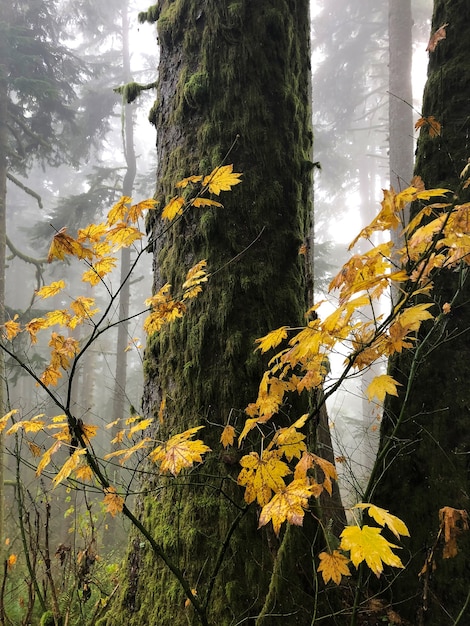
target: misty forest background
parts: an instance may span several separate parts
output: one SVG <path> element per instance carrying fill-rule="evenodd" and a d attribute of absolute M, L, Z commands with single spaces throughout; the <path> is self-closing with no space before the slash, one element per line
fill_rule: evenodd
<path fill-rule="evenodd" d="M 114 0 L 110 3 L 81 0 L 0 0 L 0 74 L 7 73 L 9 101 L 0 105 L 0 126 L 8 109 L 9 152 L 1 158 L 7 173 L 6 205 L 6 231 L 0 234 L 6 248 L 4 319 L 19 315 L 24 322 L 44 313 L 34 293 L 41 285 L 66 277 L 71 286 L 81 280 L 73 265 L 45 262 L 52 235 L 65 226 L 71 234 L 91 222 L 98 222 L 123 194 L 138 200 L 154 195 L 156 163 L 155 137 L 159 130 L 150 124 L 159 51 L 154 25 L 138 23 L 137 14 L 149 8 L 136 0 Z M 320 300 L 332 276 L 348 257 L 347 244 L 378 210 L 382 188 L 405 189 L 413 175 L 414 123 L 419 117 L 428 56 L 425 50 L 430 33 L 432 0 L 413 0 L 411 16 L 400 14 L 402 2 L 369 0 L 312 0 L 311 7 L 315 189 L 313 246 L 315 298 Z M 61 486 L 53 490 L 47 473 L 36 479 L 34 457 L 20 435 L 5 442 L 3 461 L 2 559 L 15 555 L 4 572 L 0 598 L 0 622 L 7 624 L 36 624 L 51 602 L 63 602 L 77 593 L 80 617 L 93 609 L 84 607 L 94 588 L 110 596 L 116 586 L 120 560 L 124 554 L 128 529 L 123 520 L 102 513 L 101 496 Z M 143 354 L 142 309 L 152 289 L 152 258 L 146 254 L 110 315 L 110 322 L 128 319 L 98 339 L 82 361 L 72 389 L 75 415 L 102 428 L 93 445 L 99 456 L 109 452 L 114 431 L 105 427 L 115 419 L 139 413 L 143 388 Z M 366 481 L 378 443 L 381 409 L 363 399 L 368 380 L 363 377 L 347 382 L 327 405 L 344 504 L 352 503 Z M 11 358 L 4 362 L 4 408 L 20 408 L 23 418 L 54 410 L 47 397 Z M 20 349 L 25 359 L 38 365 L 47 362 L 47 345 L 29 343 L 25 338 Z M 131 492 L 139 493 L 140 484 L 135 475 L 116 464 L 115 472 Z M 116 287 L 128 271 L 133 255 L 125 250 L 111 280 Z M 405 55 L 395 67 L 390 63 L 390 51 L 395 43 Z M 343 359 L 331 356 L 332 377 Z M 61 309 L 63 296 L 58 296 L 51 305 Z M 104 303 L 108 294 L 98 291 Z"/>

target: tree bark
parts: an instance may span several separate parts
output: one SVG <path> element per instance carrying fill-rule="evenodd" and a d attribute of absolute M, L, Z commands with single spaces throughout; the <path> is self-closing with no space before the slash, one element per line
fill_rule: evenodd
<path fill-rule="evenodd" d="M 257 530 L 257 508 L 245 509 L 242 494 L 236 484 L 239 457 L 257 446 L 252 440 L 242 449 L 224 453 L 218 441 L 228 419 L 240 433 L 246 417 L 243 409 L 255 398 L 265 363 L 254 351 L 254 339 L 281 325 L 301 323 L 307 302 L 307 287 L 300 247 L 309 235 L 311 207 L 312 140 L 310 98 L 309 5 L 308 0 L 240 1 L 216 0 L 167 0 L 159 4 L 158 34 L 160 42 L 159 93 L 152 112 L 157 131 L 158 166 L 157 195 L 161 208 L 174 194 L 174 183 L 189 174 L 207 174 L 224 163 L 234 163 L 234 170 L 243 172 L 243 183 L 223 197 L 224 209 L 202 209 L 186 215 L 163 235 L 158 218 L 149 224 L 154 239 L 155 290 L 170 281 L 176 294 L 188 268 L 204 257 L 212 274 L 204 293 L 191 306 L 184 318 L 148 340 L 145 365 L 145 413 L 157 418 L 162 399 L 166 400 L 165 418 L 155 435 L 159 440 L 198 424 L 206 426 L 200 435 L 213 451 L 201 467 L 183 478 L 152 480 L 138 507 L 139 520 L 151 527 L 155 539 L 169 552 L 205 606 L 208 623 L 220 626 L 246 621 L 266 626 L 289 623 L 310 625 L 317 606 L 313 546 L 318 528 L 313 516 L 307 515 L 304 528 L 292 527 L 278 540 L 270 529 Z M 125 581 L 120 600 L 108 616 L 109 625 L 153 623 L 182 625 L 200 623 L 175 580 L 136 537 L 131 538 Z M 301 400 L 296 406 L 284 407 L 284 422 L 300 416 L 305 404 Z"/>

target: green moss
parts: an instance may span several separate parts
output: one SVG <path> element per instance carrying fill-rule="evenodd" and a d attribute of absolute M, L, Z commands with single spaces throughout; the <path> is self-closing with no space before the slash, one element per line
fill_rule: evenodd
<path fill-rule="evenodd" d="M 204 72 L 198 72 L 191 75 L 184 85 L 183 92 L 184 101 L 190 109 L 195 109 L 202 105 L 207 100 L 208 88 L 208 75 Z"/>
<path fill-rule="evenodd" d="M 140 12 L 138 15 L 138 19 L 139 23 L 144 23 L 146 22 L 151 23 L 155 23 L 158 19 L 160 14 L 161 8 L 159 4 L 151 5 L 146 12 Z"/>

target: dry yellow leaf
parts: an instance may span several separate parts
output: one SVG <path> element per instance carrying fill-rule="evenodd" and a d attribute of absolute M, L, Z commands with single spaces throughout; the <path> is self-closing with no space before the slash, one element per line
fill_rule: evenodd
<path fill-rule="evenodd" d="M 233 445 L 235 436 L 235 430 L 233 426 L 231 425 L 226 425 L 222 433 L 220 439 L 220 443 L 224 446 L 222 447 L 226 448 Z"/>
<path fill-rule="evenodd" d="M 228 165 L 215 168 L 210 175 L 206 176 L 203 181 L 203 185 L 204 187 L 208 186 L 209 192 L 219 196 L 221 191 L 230 191 L 232 187 L 242 182 L 239 177 L 243 174 L 233 172 L 233 164 Z"/>
<path fill-rule="evenodd" d="M 320 562 L 318 570 L 322 575 L 325 584 L 331 580 L 337 584 L 340 584 L 342 576 L 350 576 L 351 574 L 348 565 L 349 559 L 335 549 L 332 553 L 325 552 L 319 553 Z"/>
<path fill-rule="evenodd" d="M 202 440 L 191 440 L 195 433 L 204 427 L 199 427 L 191 428 L 184 432 L 171 437 L 167 442 L 156 447 L 149 455 L 152 461 L 156 463 L 160 463 L 160 469 L 162 473 L 169 472 L 175 476 L 179 474 L 182 469 L 193 466 L 193 464 L 202 462 L 202 455 L 210 451 L 210 448 L 204 444 Z"/>
<path fill-rule="evenodd" d="M 365 525 L 361 528 L 354 526 L 347 526 L 341 534 L 340 550 L 350 551 L 350 558 L 356 569 L 360 563 L 365 561 L 369 568 L 379 577 L 383 570 L 383 563 L 398 568 L 403 568 L 403 564 L 397 555 L 392 552 L 391 548 L 398 547 L 385 539 L 381 534 L 381 529 L 370 527 Z"/>
<path fill-rule="evenodd" d="M 103 501 L 105 505 L 106 511 L 110 513 L 114 517 L 118 513 L 122 512 L 124 504 L 124 499 L 118 495 L 114 487 L 110 486 L 110 487 L 104 489 L 105 496 Z"/>
<path fill-rule="evenodd" d="M 287 486 L 278 491 L 268 503 L 263 508 L 260 515 L 259 523 L 259 527 L 266 525 L 271 520 L 275 534 L 278 535 L 283 522 L 286 521 L 294 525 L 302 525 L 304 516 L 308 503 L 308 499 L 313 495 L 312 486 L 305 480 L 294 480 Z"/>

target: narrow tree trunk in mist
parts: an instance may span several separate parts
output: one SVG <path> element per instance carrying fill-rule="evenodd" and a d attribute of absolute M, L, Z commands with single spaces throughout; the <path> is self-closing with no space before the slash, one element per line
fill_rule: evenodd
<path fill-rule="evenodd" d="M 119 298 L 119 323 L 117 333 L 115 377 L 113 399 L 113 411 L 112 420 L 123 418 L 128 412 L 126 408 L 127 356 L 126 348 L 129 342 L 128 331 L 129 325 L 128 321 L 130 304 L 130 282 L 126 279 L 130 271 L 131 259 L 130 248 L 123 248 L 121 252 L 120 275 L 120 282 L 122 286 Z M 132 107 L 123 100 L 122 111 L 124 118 L 122 133 L 123 133 L 123 147 L 126 164 L 126 170 L 123 182 L 122 192 L 124 196 L 132 196 L 134 182 L 136 174 L 136 159 L 134 143 L 134 133 Z M 124 82 L 131 81 L 129 39 L 129 30 L 127 4 L 122 9 L 122 53 Z"/>
<path fill-rule="evenodd" d="M 412 21 L 411 0 L 389 0 L 389 154 L 390 184 L 398 191 L 409 186 L 413 171 L 413 144 L 412 75 Z"/>
<path fill-rule="evenodd" d="M 470 282 L 466 279 L 462 292 L 418 363 L 408 402 L 403 406 L 403 393 L 387 402 L 381 435 L 382 446 L 391 446 L 383 463 L 383 476 L 376 490 L 375 501 L 403 519 L 408 525 L 411 536 L 400 556 L 407 567 L 398 573 L 386 591 L 400 615 L 415 625 L 443 626 L 470 623 L 469 583 L 470 579 L 470 532 L 460 532 L 457 540 L 459 552 L 454 558 L 442 559 L 443 540 L 436 543 L 439 530 L 439 510 L 446 506 L 470 512 L 469 456 L 470 452 Z M 415 173 L 421 175 L 427 188 L 440 187 L 456 190 L 460 185 L 459 175 L 469 158 L 470 46 L 470 5 L 468 0 L 434 0 L 433 31 L 447 23 L 447 38 L 439 42 L 435 51 L 431 52 L 423 104 L 423 116 L 434 116 L 442 125 L 441 137 L 431 138 L 427 129 L 422 129 L 419 137 Z M 461 272 L 444 272 L 436 277 L 433 298 L 436 304 L 431 311 L 436 314 L 445 302 L 450 302 L 464 276 Z M 411 366 L 412 352 L 408 351 L 392 363 L 390 372 L 405 388 L 413 373 Z M 401 410 L 404 414 L 403 425 L 390 442 L 390 432 Z M 425 560 L 432 555 L 434 563 L 423 570 Z M 460 202 L 469 201 L 467 189 Z"/>
<path fill-rule="evenodd" d="M 213 450 L 201 467 L 177 478 L 154 479 L 146 485 L 147 494 L 137 507 L 137 514 L 178 566 L 207 608 L 207 623 L 216 626 L 243 623 L 271 626 L 286 624 L 310 626 L 319 603 L 315 588 L 316 519 L 307 513 L 303 528 L 291 526 L 277 540 L 270 527 L 259 530 L 256 506 L 245 512 L 242 492 L 236 484 L 240 457 L 253 447 L 223 451 L 218 441 L 227 420 L 240 432 L 246 418 L 245 407 L 255 399 L 265 364 L 254 350 L 254 339 L 281 325 L 302 323 L 307 301 L 303 258 L 298 250 L 309 234 L 311 207 L 312 140 L 310 102 L 309 0 L 198 0 L 162 1 L 159 5 L 158 35 L 161 44 L 158 100 L 153 109 L 158 151 L 157 195 L 161 208 L 174 193 L 174 184 L 187 174 L 207 174 L 220 165 L 235 142 L 226 161 L 243 173 L 243 183 L 222 198 L 224 209 L 199 209 L 179 220 L 155 245 L 155 289 L 170 281 L 176 294 L 189 267 L 205 257 L 212 275 L 202 295 L 192 304 L 184 318 L 149 338 L 146 353 L 145 411 L 157 421 L 162 399 L 166 400 L 165 418 L 155 435 L 159 440 L 198 424 L 206 426 L 200 435 Z M 136 534 L 131 538 L 121 595 L 108 615 L 108 626 L 155 624 L 180 626 L 201 623 L 191 606 L 185 608 L 185 597 L 179 584 Z M 285 407 L 284 421 L 298 418 L 306 408 L 301 401 L 295 407 Z M 151 225 L 154 238 L 162 232 L 157 217 Z M 308 437 L 313 443 L 316 437 L 313 427 Z"/>
<path fill-rule="evenodd" d="M 6 209 L 8 154 L 9 148 L 7 124 L 8 120 L 8 70 L 7 63 L 8 55 L 6 49 L 6 39 L 5 34 L 8 27 L 8 3 L 0 3 L 0 325 L 5 322 L 5 278 L 6 266 L 5 262 L 6 250 Z M 4 553 L 4 448 L 3 433 L 0 437 L 0 567 L 3 571 Z M 4 382 L 5 376 L 4 353 L 0 350 L 0 411 L 3 416 L 5 409 L 5 391 Z"/>

